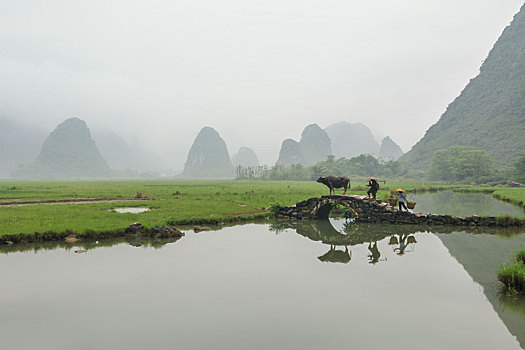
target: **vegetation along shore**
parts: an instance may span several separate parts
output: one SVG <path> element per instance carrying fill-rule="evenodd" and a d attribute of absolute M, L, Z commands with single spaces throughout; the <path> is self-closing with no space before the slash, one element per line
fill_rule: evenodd
<path fill-rule="evenodd" d="M 71 234 L 93 238 L 119 236 L 131 223 L 140 222 L 145 230 L 160 227 L 205 224 L 209 225 L 255 219 L 270 216 L 270 207 L 278 205 L 290 205 L 308 198 L 328 194 L 325 186 L 314 182 L 202 180 L 78 181 L 12 181 L 2 180 L 0 184 L 0 241 L 6 241 L 62 239 Z M 493 186 L 449 185 L 436 182 L 407 181 L 389 181 L 379 192 L 378 198 L 388 198 L 391 189 L 402 186 L 409 192 L 436 191 L 452 191 L 490 194 L 494 197 L 523 207 L 525 202 L 525 187 L 514 188 L 501 185 Z M 352 180 L 350 193 L 362 195 L 366 193 L 365 179 Z M 117 213 L 115 208 L 144 208 L 150 210 L 140 213 Z"/>

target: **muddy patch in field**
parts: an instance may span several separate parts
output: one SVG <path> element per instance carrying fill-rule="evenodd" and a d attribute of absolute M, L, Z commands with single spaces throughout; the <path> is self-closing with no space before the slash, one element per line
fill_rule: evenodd
<path fill-rule="evenodd" d="M 149 211 L 151 209 L 149 208 L 116 208 L 112 210 L 118 213 L 129 213 L 136 214 Z"/>

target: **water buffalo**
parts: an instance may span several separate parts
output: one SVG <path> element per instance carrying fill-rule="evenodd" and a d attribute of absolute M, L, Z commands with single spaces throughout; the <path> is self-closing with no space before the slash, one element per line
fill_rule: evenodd
<path fill-rule="evenodd" d="M 346 194 L 347 189 L 350 189 L 350 181 L 348 177 L 344 176 L 328 176 L 324 177 L 318 177 L 317 182 L 324 184 L 330 189 L 330 195 L 335 194 L 335 188 L 344 188 L 344 194 Z"/>

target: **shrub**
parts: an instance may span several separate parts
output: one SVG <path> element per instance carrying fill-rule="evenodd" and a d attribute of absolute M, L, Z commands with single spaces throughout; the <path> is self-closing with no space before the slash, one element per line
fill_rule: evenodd
<path fill-rule="evenodd" d="M 516 180 L 523 182 L 525 182 L 525 152 L 523 153 L 522 153 L 518 159 L 514 164 Z"/>
<path fill-rule="evenodd" d="M 501 266 L 497 272 L 497 276 L 498 280 L 504 284 L 507 291 L 513 294 L 525 293 L 525 265 L 522 262 L 507 266 Z"/>
<path fill-rule="evenodd" d="M 283 206 L 278 204 L 273 204 L 275 205 L 270 206 L 269 212 L 272 216 L 276 216 L 284 207 Z"/>
<path fill-rule="evenodd" d="M 525 264 L 525 248 L 522 247 L 516 254 L 515 257 L 517 262 L 524 264 Z"/>

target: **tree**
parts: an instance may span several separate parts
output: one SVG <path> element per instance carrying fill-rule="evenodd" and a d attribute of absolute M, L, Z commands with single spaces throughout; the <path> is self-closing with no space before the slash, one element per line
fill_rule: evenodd
<path fill-rule="evenodd" d="M 520 155 L 520 156 L 514 164 L 516 179 L 521 182 L 525 182 L 525 152 Z"/>
<path fill-rule="evenodd" d="M 478 181 L 481 177 L 490 175 L 492 169 L 490 157 L 482 150 L 467 146 L 451 146 L 451 147 L 435 152 L 432 163 L 431 174 L 433 178 L 437 180 L 454 181 Z"/>

